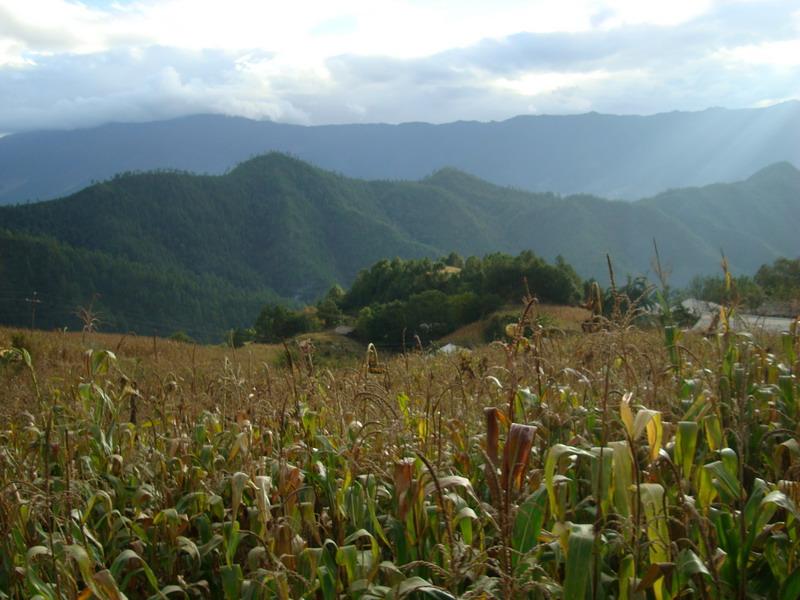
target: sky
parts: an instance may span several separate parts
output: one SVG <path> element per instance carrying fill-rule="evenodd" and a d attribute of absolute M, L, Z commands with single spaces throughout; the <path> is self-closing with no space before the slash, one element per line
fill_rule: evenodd
<path fill-rule="evenodd" d="M 800 0 L 483 0 L 353 0 L 308 2 L 297 0 L 132 0 L 0 0 L 0 132 L 87 127 L 113 121 L 141 122 L 201 113 L 218 113 L 310 125 L 334 123 L 481 120 L 501 120 L 520 114 L 570 114 L 594 111 L 619 114 L 646 114 L 720 106 L 734 108 L 765 106 L 800 97 Z"/>

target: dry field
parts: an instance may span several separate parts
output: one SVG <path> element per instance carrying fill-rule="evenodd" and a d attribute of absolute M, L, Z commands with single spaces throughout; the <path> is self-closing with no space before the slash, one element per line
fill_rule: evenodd
<path fill-rule="evenodd" d="M 793 598 L 800 596 L 800 527 L 796 505 L 800 477 L 798 333 L 764 337 L 734 333 L 707 338 L 666 330 L 643 331 L 613 323 L 609 330 L 592 334 L 544 333 L 543 329 L 468 353 L 387 355 L 361 351 L 341 339 L 319 336 L 314 350 L 291 344 L 291 360 L 282 347 L 252 345 L 237 350 L 115 335 L 0 331 L 3 364 L 0 368 L 0 598 L 510 598 Z M 27 346 L 31 353 L 11 348 L 12 339 Z"/>

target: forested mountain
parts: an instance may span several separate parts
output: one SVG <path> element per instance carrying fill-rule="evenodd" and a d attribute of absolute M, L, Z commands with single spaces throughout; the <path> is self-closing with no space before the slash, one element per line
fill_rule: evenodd
<path fill-rule="evenodd" d="M 199 340 L 218 340 L 227 328 L 249 326 L 263 305 L 280 299 L 271 291 L 240 288 L 221 278 L 193 273 L 187 269 L 158 263 L 146 264 L 104 252 L 74 247 L 46 237 L 37 237 L 0 230 L 0 324 L 31 325 L 47 329 L 67 327 L 73 330 L 89 325 L 80 317 L 81 308 L 86 309 L 85 317 L 93 315 L 99 320 L 91 325 L 102 330 L 167 336 L 180 330 Z"/>
<path fill-rule="evenodd" d="M 444 167 L 454 167 L 497 184 L 566 194 L 585 193 L 632 200 L 671 188 L 739 180 L 774 162 L 788 161 L 800 167 L 800 102 L 794 101 L 766 108 L 737 110 L 711 109 L 700 112 L 675 112 L 644 116 L 618 116 L 593 113 L 568 116 L 521 116 L 500 122 L 458 122 L 436 125 L 422 123 L 315 126 L 309 127 L 210 115 L 201 115 L 160 122 L 106 125 L 90 129 L 21 133 L 0 138 L 0 204 L 60 197 L 126 170 L 181 169 L 199 173 L 219 174 L 248 158 L 272 150 L 284 151 L 321 167 L 355 177 L 370 179 L 418 179 Z"/>
<path fill-rule="evenodd" d="M 693 275 L 717 271 L 721 248 L 729 256 L 733 272 L 754 272 L 761 264 L 798 253 L 796 227 L 800 220 L 800 171 L 788 164 L 776 164 L 739 183 L 675 190 L 635 203 L 613 202 L 590 196 L 561 197 L 495 186 L 453 169 L 443 169 L 417 182 L 367 181 L 345 178 L 278 153 L 253 158 L 220 177 L 165 172 L 121 175 L 60 200 L 0 208 L 0 313 L 5 321 L 24 322 L 31 306 L 23 300 L 34 290 L 64 306 L 88 303 L 94 292 L 101 292 L 100 303 L 122 328 L 129 321 L 176 323 L 186 329 L 251 324 L 260 302 L 278 296 L 306 301 L 319 297 L 332 283 L 350 284 L 358 271 L 385 257 L 440 257 L 454 250 L 465 256 L 528 249 L 549 260 L 562 255 L 582 277 L 606 278 L 605 253 L 611 253 L 620 276 L 648 271 L 653 238 L 657 238 L 663 261 L 672 266 L 673 284 L 686 284 Z M 37 317 L 48 324 L 45 306 Z"/>

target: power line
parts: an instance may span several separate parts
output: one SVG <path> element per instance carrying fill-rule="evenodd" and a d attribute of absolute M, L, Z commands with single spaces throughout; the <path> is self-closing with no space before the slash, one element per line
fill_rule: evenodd
<path fill-rule="evenodd" d="M 32 298 L 25 297 L 25 301 L 31 305 L 31 330 L 35 329 L 35 316 L 36 306 L 42 302 L 37 296 L 37 291 L 33 291 Z"/>

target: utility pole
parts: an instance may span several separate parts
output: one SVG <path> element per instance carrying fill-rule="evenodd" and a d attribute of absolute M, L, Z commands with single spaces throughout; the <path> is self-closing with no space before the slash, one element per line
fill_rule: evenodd
<path fill-rule="evenodd" d="M 33 291 L 32 298 L 25 298 L 25 302 L 29 303 L 31 306 L 31 330 L 33 330 L 35 326 L 35 317 L 36 305 L 43 303 L 38 297 L 38 293 L 35 291 Z"/>

